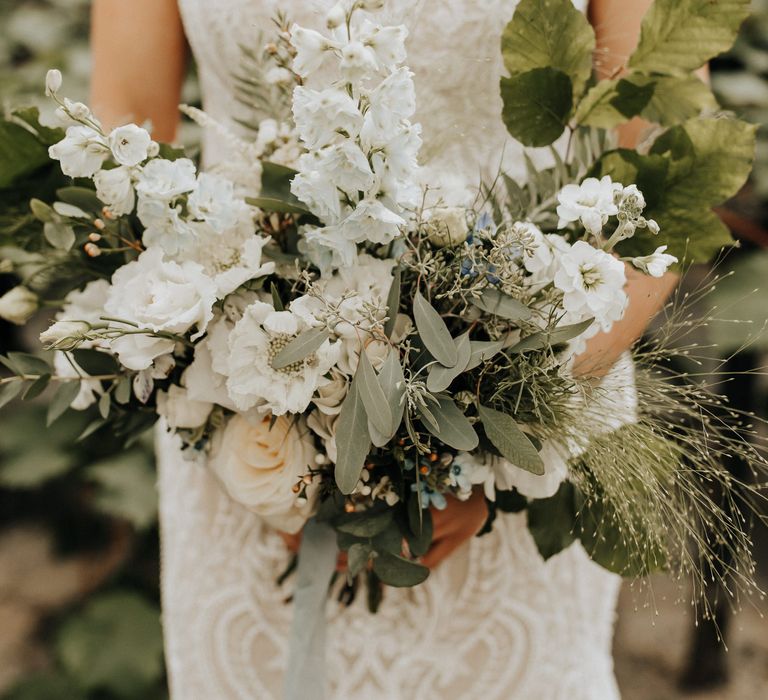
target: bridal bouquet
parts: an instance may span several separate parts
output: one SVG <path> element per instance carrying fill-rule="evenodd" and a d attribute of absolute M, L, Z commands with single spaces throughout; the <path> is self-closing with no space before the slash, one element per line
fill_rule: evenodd
<path fill-rule="evenodd" d="M 495 511 L 528 511 L 530 529 L 544 557 L 579 539 L 602 566 L 634 576 L 663 566 L 699 570 L 685 548 L 700 518 L 716 524 L 717 539 L 744 556 L 749 536 L 725 503 L 736 487 L 718 464 L 722 453 L 750 448 L 702 414 L 692 395 L 638 382 L 639 400 L 627 410 L 614 402 L 614 392 L 570 371 L 588 338 L 621 320 L 627 305 L 627 268 L 658 278 L 677 262 L 707 258 L 729 238 L 710 208 L 739 189 L 750 169 L 753 128 L 735 119 L 698 117 L 713 106 L 708 88 L 690 73 L 729 44 L 748 3 L 711 3 L 694 19 L 681 3 L 659 0 L 646 18 L 641 41 L 624 75 L 597 81 L 592 74 L 594 35 L 585 18 L 566 0 L 523 0 L 504 35 L 503 118 L 511 134 L 527 146 L 547 147 L 568 131 L 567 149 L 549 148 L 550 167 L 530 166 L 527 184 L 500 175 L 464 204 L 446 201 L 419 167 L 420 125 L 411 121 L 419 98 L 405 60 L 406 27 L 376 23 L 377 0 L 338 3 L 327 16 L 326 34 L 279 20 L 279 39 L 265 49 L 269 90 L 288 101 L 291 114 L 262 119 L 251 142 L 224 134 L 243 158 L 237 180 L 233 162 L 208 173 L 136 124 L 105 130 L 88 107 L 61 96 L 61 74 L 50 71 L 45 87 L 66 126 L 65 134 L 26 119 L 26 132 L 51 143 L 49 154 L 72 181 L 50 204 L 35 198 L 30 209 L 41 226 L 18 243 L 9 263 L 26 281 L 0 299 L 0 315 L 21 323 L 41 304 L 57 307 L 56 320 L 39 338 L 50 353 L 38 356 L 13 353 L 1 360 L 13 374 L 3 382 L 3 402 L 21 393 L 31 399 L 53 383 L 50 421 L 69 409 L 91 411 L 95 419 L 86 432 L 129 441 L 161 417 L 192 459 L 199 457 L 231 496 L 279 530 L 296 533 L 312 518 L 333 528 L 339 548 L 348 552 L 347 576 L 395 586 L 417 585 L 430 573 L 418 561 L 431 544 L 430 506 L 444 509 L 448 497 L 466 499 L 479 487 Z M 665 128 L 642 152 L 613 148 L 606 130 L 639 114 Z M 703 421 L 687 430 L 669 425 L 671 409 Z M 705 559 L 715 557 L 715 544 L 700 535 Z M 211 128 L 222 128 L 201 112 L 186 110 Z M 725 487 L 722 500 L 708 496 L 712 482 Z M 704 448 L 695 430 L 707 430 L 709 443 Z M 692 31 L 701 39 L 682 44 Z"/>

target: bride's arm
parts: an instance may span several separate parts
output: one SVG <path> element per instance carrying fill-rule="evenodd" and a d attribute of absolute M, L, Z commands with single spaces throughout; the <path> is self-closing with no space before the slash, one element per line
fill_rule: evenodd
<path fill-rule="evenodd" d="M 175 136 L 178 120 L 178 105 L 186 58 L 186 45 L 177 0 L 97 0 L 93 3 L 91 44 L 94 62 L 91 89 L 91 104 L 96 114 L 109 128 L 129 121 L 140 123 L 150 119 L 153 125 L 153 136 L 160 141 L 172 141 Z"/>

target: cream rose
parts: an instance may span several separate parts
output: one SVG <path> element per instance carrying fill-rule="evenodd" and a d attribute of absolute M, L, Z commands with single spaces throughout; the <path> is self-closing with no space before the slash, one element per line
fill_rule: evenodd
<path fill-rule="evenodd" d="M 277 417 L 270 429 L 271 418 L 267 416 L 261 420 L 252 422 L 236 414 L 216 437 L 209 465 L 232 498 L 263 518 L 272 527 L 290 533 L 298 532 L 312 513 L 317 494 L 316 483 L 307 486 L 307 500 L 299 499 L 292 489 L 315 463 L 316 447 L 304 420 L 283 416 Z"/>

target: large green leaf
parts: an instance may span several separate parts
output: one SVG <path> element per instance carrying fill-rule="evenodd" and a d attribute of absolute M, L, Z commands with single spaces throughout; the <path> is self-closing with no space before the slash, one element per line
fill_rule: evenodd
<path fill-rule="evenodd" d="M 503 107 L 502 118 L 510 134 L 525 146 L 538 147 L 550 145 L 562 134 L 568 122 L 573 107 L 572 84 L 570 78 L 561 71 L 549 67 L 534 69 L 528 72 L 502 78 L 500 84 Z"/>
<path fill-rule="evenodd" d="M 358 390 L 362 399 L 369 422 L 374 426 L 377 434 L 390 435 L 394 432 L 393 419 L 393 413 L 388 403 L 386 395 L 365 351 L 361 350 L 359 357 L 359 367 L 357 379 Z"/>
<path fill-rule="evenodd" d="M 486 436 L 503 457 L 510 461 L 513 465 L 537 475 L 543 475 L 545 471 L 543 461 L 533 443 L 510 416 L 484 406 L 479 406 L 478 411 Z"/>
<path fill-rule="evenodd" d="M 422 583 L 429 575 L 429 569 L 415 562 L 396 555 L 381 551 L 373 560 L 373 570 L 382 582 L 393 587 L 410 587 Z"/>
<path fill-rule="evenodd" d="M 143 697 L 146 690 L 161 678 L 163 669 L 163 646 L 159 611 L 138 595 L 128 592 L 113 592 L 93 599 L 82 612 L 70 618 L 59 631 L 56 643 L 57 654 L 64 668 L 86 688 L 92 690 L 108 690 L 120 697 Z"/>
<path fill-rule="evenodd" d="M 275 163 L 262 162 L 262 187 L 258 197 L 254 198 L 246 198 L 249 204 L 268 211 L 299 214 L 310 214 L 309 209 L 290 191 L 290 182 L 296 174 L 295 170 Z"/>
<path fill-rule="evenodd" d="M 629 61 L 630 68 L 649 73 L 678 74 L 695 70 L 711 58 L 729 49 L 735 40 L 739 27 L 749 13 L 750 0 L 655 0 L 643 20 L 639 44 Z"/>
<path fill-rule="evenodd" d="M 591 88 L 579 105 L 574 118 L 579 125 L 592 126 L 604 129 L 611 129 L 639 114 L 650 102 L 654 93 L 654 81 L 646 81 L 638 82 L 625 78 L 610 80 L 601 80 Z"/>
<path fill-rule="evenodd" d="M 2 463 L 0 467 L 0 485 L 9 488 L 25 489 L 34 488 L 49 480 L 60 476 L 72 469 L 75 465 L 75 461 L 72 455 L 63 451 L 60 446 L 50 444 L 44 441 L 30 439 L 29 444 L 17 452 L 3 456 Z"/>
<path fill-rule="evenodd" d="M 575 541 L 576 537 L 574 530 L 576 515 L 573 485 L 566 481 L 561 484 L 556 494 L 549 498 L 529 501 L 527 508 L 528 528 L 541 555 L 545 560 L 559 553 Z"/>
<path fill-rule="evenodd" d="M 450 397 L 438 398 L 438 405 L 430 404 L 428 409 L 438 425 L 434 427 L 428 419 L 422 421 L 429 431 L 443 443 L 458 450 L 470 451 L 476 448 L 480 442 L 472 425 L 461 410 Z"/>
<path fill-rule="evenodd" d="M 34 172 L 49 162 L 48 148 L 40 139 L 24 127 L 10 121 L 0 121 L 0 189 L 12 186 L 16 180 Z"/>
<path fill-rule="evenodd" d="M 368 426 L 373 444 L 380 448 L 386 445 L 400 426 L 404 411 L 404 403 L 403 398 L 405 391 L 405 381 L 403 371 L 400 363 L 399 352 L 393 348 L 387 355 L 378 376 L 378 380 L 385 395 L 387 404 L 391 413 L 391 420 L 392 430 L 390 434 L 378 433 L 370 421 Z"/>
<path fill-rule="evenodd" d="M 464 372 L 471 358 L 472 351 L 468 333 L 465 333 L 455 339 L 455 343 L 458 357 L 456 364 L 451 368 L 438 364 L 433 365 L 430 369 L 427 381 L 427 386 L 430 391 L 434 393 L 443 391 L 448 388 L 454 379 Z"/>
<path fill-rule="evenodd" d="M 680 76 L 659 76 L 645 79 L 654 82 L 653 95 L 640 115 L 647 120 L 666 126 L 672 126 L 698 116 L 704 111 L 711 111 L 717 109 L 718 104 L 709 86 L 694 75 Z M 632 81 L 639 82 L 641 77 L 635 76 Z"/>
<path fill-rule="evenodd" d="M 569 77 L 575 95 L 581 94 L 592 70 L 592 55 L 595 48 L 595 34 L 584 14 L 578 11 L 570 0 L 522 0 L 517 7 L 514 15 L 502 34 L 502 52 L 507 70 L 512 76 L 540 68 L 553 68 Z"/>
<path fill-rule="evenodd" d="M 338 418 L 336 433 L 336 440 L 338 455 L 335 467 L 335 480 L 342 493 L 350 494 L 357 484 L 371 445 L 367 428 L 368 419 L 357 385 L 358 379 L 356 375 L 351 384 Z"/>
<path fill-rule="evenodd" d="M 453 367 L 457 362 L 458 356 L 454 341 L 445 323 L 439 314 L 434 308 L 424 297 L 418 289 L 414 295 L 413 308 L 414 320 L 420 337 L 429 353 L 441 364 L 447 367 Z"/>

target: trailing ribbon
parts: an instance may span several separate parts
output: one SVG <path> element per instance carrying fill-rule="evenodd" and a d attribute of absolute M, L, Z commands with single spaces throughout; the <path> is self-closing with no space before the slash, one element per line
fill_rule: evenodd
<path fill-rule="evenodd" d="M 293 603 L 294 607 L 290 638 L 288 662 L 284 683 L 284 700 L 324 700 L 326 685 L 325 671 L 326 607 L 329 583 L 335 569 L 338 553 L 335 533 L 328 525 L 317 522 L 313 517 L 305 524 L 300 549 Z"/>

